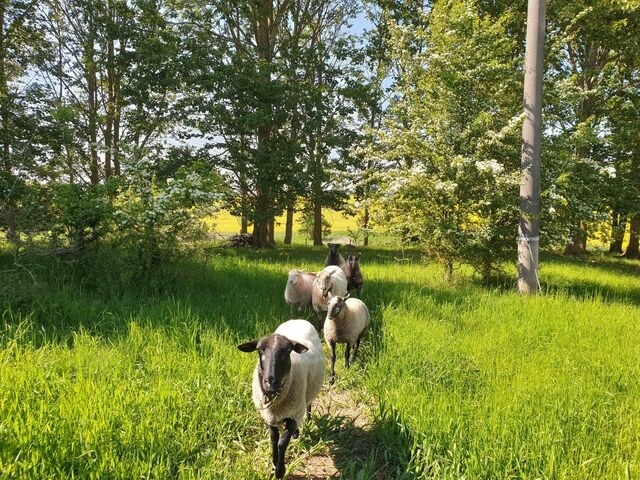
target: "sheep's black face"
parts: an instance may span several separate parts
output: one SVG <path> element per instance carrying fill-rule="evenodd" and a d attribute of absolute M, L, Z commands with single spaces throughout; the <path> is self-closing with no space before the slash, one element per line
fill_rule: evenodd
<path fill-rule="evenodd" d="M 258 351 L 259 357 L 258 369 L 262 392 L 268 400 L 272 400 L 277 396 L 284 386 L 291 370 L 291 359 L 290 355 L 292 351 L 299 353 L 307 352 L 307 347 L 299 343 L 292 341 L 285 337 L 276 333 L 268 335 L 257 341 L 250 342 L 238 346 L 239 349 L 246 352 L 254 351 Z"/>
<path fill-rule="evenodd" d="M 327 244 L 330 250 L 331 254 L 336 255 L 338 251 L 340 244 L 333 243 L 329 243 Z"/>
<path fill-rule="evenodd" d="M 355 270 L 357 266 L 357 258 L 353 255 L 349 255 L 348 259 L 348 263 L 352 271 L 356 271 Z"/>

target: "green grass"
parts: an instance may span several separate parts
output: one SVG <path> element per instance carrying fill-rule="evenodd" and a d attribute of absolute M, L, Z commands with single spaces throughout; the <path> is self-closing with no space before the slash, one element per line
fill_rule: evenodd
<path fill-rule="evenodd" d="M 443 283 L 439 265 L 421 263 L 416 252 L 364 249 L 362 264 L 366 282 L 362 297 L 371 310 L 373 324 L 356 364 L 348 371 L 337 363 L 337 391 L 347 390 L 368 407 L 374 423 L 364 430 L 348 418 L 331 414 L 314 415 L 289 449 L 291 469 L 318 451 L 332 455 L 343 478 L 436 479 L 622 479 L 640 477 L 640 288 L 638 263 L 597 257 L 578 262 L 550 256 L 542 257 L 541 280 L 547 294 L 529 299 L 505 289 L 477 286 L 463 270 L 454 286 Z M 267 251 L 212 248 L 187 260 L 164 265 L 155 278 L 145 282 L 132 279 L 117 251 L 108 251 L 82 264 L 39 260 L 16 271 L 2 258 L 0 345 L 0 479 L 78 478 L 267 479 L 270 471 L 268 435 L 249 398 L 254 356 L 238 352 L 235 344 L 267 333 L 290 315 L 282 296 L 288 268 L 320 269 L 326 249 L 296 246 Z"/>

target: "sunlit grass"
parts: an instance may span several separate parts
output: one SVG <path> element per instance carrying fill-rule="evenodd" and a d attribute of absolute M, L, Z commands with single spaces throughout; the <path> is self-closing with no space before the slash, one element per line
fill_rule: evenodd
<path fill-rule="evenodd" d="M 424 264 L 417 253 L 364 249 L 362 266 L 366 281 L 362 296 L 372 312 L 372 325 L 358 360 L 349 371 L 338 361 L 336 389 L 346 389 L 367 406 L 373 422 L 369 431 L 356 428 L 346 419 L 330 415 L 314 416 L 290 447 L 291 468 L 316 452 L 334 455 L 343 478 L 438 479 L 530 478 L 597 479 L 636 478 L 640 473 L 640 348 L 640 291 L 638 263 L 596 257 L 594 263 L 542 257 L 541 279 L 547 294 L 531 298 L 508 291 L 487 289 L 472 282 L 462 270 L 455 286 L 444 283 L 438 264 Z M 297 246 L 266 251 L 214 248 L 186 263 L 167 265 L 153 291 L 136 284 L 118 284 L 111 271 L 97 269 L 89 278 L 76 276 L 72 265 L 51 263 L 48 268 L 28 266 L 30 274 L 4 273 L 0 301 L 4 311 L 0 325 L 0 478 L 168 478 L 267 479 L 270 472 L 268 435 L 249 398 L 254 356 L 238 352 L 235 344 L 270 332 L 290 314 L 282 296 L 288 268 L 319 269 L 326 249 Z M 106 265 L 119 265 L 114 256 Z"/>

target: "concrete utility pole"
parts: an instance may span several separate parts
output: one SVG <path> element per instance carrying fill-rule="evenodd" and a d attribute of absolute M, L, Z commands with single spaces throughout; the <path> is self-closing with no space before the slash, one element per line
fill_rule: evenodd
<path fill-rule="evenodd" d="M 540 215 L 540 159 L 541 155 L 542 117 L 543 51 L 545 32 L 545 0 L 528 0 L 528 7 L 525 59 L 524 96 L 524 109 L 526 116 L 523 126 L 522 135 L 520 203 L 520 216 L 518 242 L 518 289 L 521 294 L 536 294 L 540 288 L 538 276 L 538 263 Z"/>

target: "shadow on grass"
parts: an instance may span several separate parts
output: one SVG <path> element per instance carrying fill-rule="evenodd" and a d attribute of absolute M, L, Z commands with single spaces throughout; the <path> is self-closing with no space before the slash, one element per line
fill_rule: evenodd
<path fill-rule="evenodd" d="M 185 256 L 160 263 L 153 272 L 140 276 L 125 252 L 113 247 L 106 247 L 78 258 L 23 257 L 19 266 L 12 265 L 13 258 L 5 253 L 0 256 L 0 304 L 4 311 L 3 322 L 7 325 L 29 322 L 34 333 L 31 342 L 37 346 L 50 342 L 65 342 L 72 346 L 74 333 L 81 329 L 89 334 L 112 340 L 126 334 L 131 321 L 157 328 L 176 328 L 186 324 L 196 324 L 196 329 L 213 329 L 228 332 L 235 339 L 255 338 L 271 331 L 281 322 L 294 316 L 301 316 L 313 322 L 315 315 L 309 310 L 300 315 L 292 315 L 282 296 L 289 268 L 322 269 L 327 247 L 304 247 L 296 246 L 269 250 L 210 247 L 191 257 Z M 393 250 L 364 250 L 369 260 L 382 263 L 395 262 Z M 374 311 L 389 300 L 388 290 L 371 283 L 371 292 L 375 298 Z M 414 252 L 413 260 L 420 257 Z"/>
<path fill-rule="evenodd" d="M 581 257 L 571 257 L 548 254 L 541 260 L 543 280 L 545 284 L 543 288 L 546 293 L 559 293 L 569 295 L 581 299 L 597 299 L 608 302 L 631 303 L 635 305 L 640 305 L 640 262 L 627 260 L 617 257 L 601 255 L 588 255 Z M 626 280 L 623 282 L 612 283 L 609 279 L 613 276 L 617 280 Z M 545 272 L 544 268 L 545 263 L 551 267 Z M 562 273 L 565 267 L 569 273 Z"/>
<path fill-rule="evenodd" d="M 543 293 L 548 294 L 560 294 L 583 300 L 597 299 L 609 303 L 629 303 L 640 306 L 640 262 L 636 260 L 630 260 L 615 256 L 598 254 L 588 255 L 578 257 L 564 256 L 544 251 L 540 259 L 540 280 Z M 485 288 L 501 292 L 517 292 L 517 279 L 513 276 L 504 275 L 478 284 Z M 612 276 L 617 282 L 611 281 Z"/>
<path fill-rule="evenodd" d="M 73 343 L 73 333 L 79 330 L 108 339 L 125 336 L 131 322 L 158 328 L 178 329 L 187 324 L 198 338 L 201 331 L 212 329 L 229 333 L 233 339 L 244 340 L 263 336 L 292 315 L 283 298 L 287 272 L 290 268 L 322 269 L 327 247 L 306 247 L 297 245 L 266 249 L 208 247 L 194 255 L 161 262 L 155 271 L 141 278 L 124 252 L 112 246 L 71 261 L 52 257 L 23 258 L 20 268 L 12 265 L 12 257 L 5 252 L 0 255 L 0 305 L 3 310 L 3 322 L 9 325 L 30 322 L 35 333 L 32 343 L 38 345 L 52 341 Z M 597 297 L 609 301 L 631 302 L 640 306 L 640 288 L 634 280 L 640 276 L 640 263 L 602 256 L 576 259 L 544 254 L 541 261 L 543 284 L 546 292 L 561 292 L 581 298 Z M 371 310 L 372 322 L 368 340 L 374 347 L 367 353 L 375 357 L 384 346 L 382 313 L 387 305 L 411 300 L 417 296 L 427 296 L 437 305 L 456 305 L 468 303 L 478 291 L 477 286 L 457 288 L 444 285 L 420 285 L 411 281 L 367 280 L 367 264 L 381 266 L 417 264 L 423 258 L 418 250 L 404 250 L 358 248 L 362 252 L 365 287 L 361 297 Z M 598 273 L 629 277 L 628 287 L 612 285 L 597 277 Z M 484 287 L 499 291 L 515 291 L 514 281 L 502 280 Z M 555 272 L 565 266 L 584 269 L 584 274 L 571 272 L 565 276 Z M 313 322 L 315 313 L 308 309 L 302 316 Z M 346 245 L 342 254 L 353 253 Z M 545 273 L 545 264 L 553 267 Z"/>
<path fill-rule="evenodd" d="M 298 469 L 306 473 L 289 476 L 293 479 L 321 479 L 336 477 L 352 479 L 382 480 L 387 479 L 414 479 L 409 472 L 413 439 L 409 432 L 402 427 L 395 416 L 384 414 L 370 424 L 361 424 L 352 416 L 325 414 L 313 416 L 310 424 L 306 427 L 302 448 L 310 449 L 321 442 L 328 448 L 325 457 L 326 464 L 319 468 L 313 461 L 309 467 L 304 465 Z"/>

